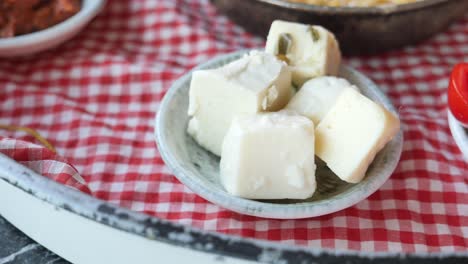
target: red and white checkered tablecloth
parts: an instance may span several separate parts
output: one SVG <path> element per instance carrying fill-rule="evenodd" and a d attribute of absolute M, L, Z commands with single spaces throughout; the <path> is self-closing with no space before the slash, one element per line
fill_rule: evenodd
<path fill-rule="evenodd" d="M 40 147 L 32 136 L 19 131 L 0 130 L 0 152 L 6 153 L 48 177 L 73 186 L 98 198 L 138 211 L 207 230 L 312 247 L 368 251 L 425 252 L 459 252 L 468 250 L 468 167 L 450 134 L 448 123 L 446 91 L 449 72 L 455 63 L 468 60 L 468 16 L 425 43 L 381 55 L 347 58 L 344 62 L 365 73 L 378 84 L 400 110 L 405 140 L 403 154 L 397 170 L 379 190 L 367 199 L 348 209 L 321 217 L 298 220 L 270 220 L 237 214 L 205 201 L 179 182 L 164 164 L 154 142 L 153 121 L 161 100 L 171 83 L 188 70 L 212 57 L 240 49 L 264 46 L 263 40 L 249 34 L 218 13 L 208 0 L 165 0 L 127 1 L 110 1 L 104 11 L 77 37 L 54 50 L 30 57 L 10 60 L 0 59 L 0 124 L 24 126 L 35 129 L 55 146 L 62 159 Z M 71 177 L 78 171 L 87 184 L 82 185 Z M 68 161 L 73 167 L 64 166 L 64 160 Z"/>

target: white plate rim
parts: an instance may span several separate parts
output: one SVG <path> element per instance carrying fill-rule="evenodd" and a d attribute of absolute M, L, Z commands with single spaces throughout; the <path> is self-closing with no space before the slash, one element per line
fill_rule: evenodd
<path fill-rule="evenodd" d="M 468 163 L 468 135 L 463 127 L 456 119 L 453 115 L 449 109 L 447 115 L 448 116 L 449 128 L 450 126 L 451 133 L 456 143 L 463 155 L 466 163 L 467 161 Z"/>

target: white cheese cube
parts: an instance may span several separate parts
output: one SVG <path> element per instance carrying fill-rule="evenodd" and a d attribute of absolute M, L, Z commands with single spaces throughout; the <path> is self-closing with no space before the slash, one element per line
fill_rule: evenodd
<path fill-rule="evenodd" d="M 195 71 L 192 76 L 189 95 L 189 108 L 188 113 L 191 117 L 188 127 L 188 133 L 202 146 L 216 155 L 220 156 L 223 139 L 234 116 L 246 113 L 255 113 L 263 111 L 277 111 L 285 106 L 291 97 L 291 73 L 286 64 L 270 54 L 255 51 L 238 60 L 217 69 Z"/>
<path fill-rule="evenodd" d="M 233 195 L 251 199 L 305 199 L 312 196 L 316 188 L 314 150 L 314 124 L 308 119 L 291 112 L 282 111 L 274 113 L 263 113 L 245 116 L 240 116 L 234 119 L 224 141 L 220 167 L 220 173 L 221 181 L 227 191 Z"/>
<path fill-rule="evenodd" d="M 337 75 L 338 73 L 341 61 L 341 54 L 338 42 L 333 34 L 321 26 L 314 26 L 303 24 L 277 20 L 272 23 L 267 39 L 265 50 L 269 53 L 276 55 L 283 58 L 288 62 L 292 69 L 293 75 L 292 74 L 293 83 L 299 87 L 308 80 L 312 78 L 324 75 Z"/>
<path fill-rule="evenodd" d="M 379 105 L 352 89 L 346 89 L 339 97 L 334 105 L 323 119 L 318 125 L 315 131 L 316 141 L 316 155 L 326 163 L 327 165 L 338 177 L 347 182 L 356 183 L 360 181 L 364 178 L 366 171 L 378 152 L 398 133 L 400 125 L 399 119 L 383 107 Z"/>
<path fill-rule="evenodd" d="M 317 124 L 321 121 L 336 101 L 339 96 L 345 89 L 350 88 L 359 91 L 359 89 L 355 86 L 350 84 L 347 80 L 340 78 L 329 76 L 323 76 L 312 79 L 306 82 L 291 100 L 286 107 L 287 110 L 291 110 L 307 117 Z"/>

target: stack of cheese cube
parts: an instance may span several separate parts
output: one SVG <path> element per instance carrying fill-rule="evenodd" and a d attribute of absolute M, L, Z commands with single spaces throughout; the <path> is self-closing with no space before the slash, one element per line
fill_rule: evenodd
<path fill-rule="evenodd" d="M 321 27 L 281 21 L 275 21 L 272 25 L 268 37 L 265 51 L 253 51 L 241 58 L 217 69 L 195 71 L 192 77 L 190 92 L 188 133 L 204 148 L 221 157 L 220 168 L 221 183 L 230 194 L 251 199 L 305 199 L 311 197 L 316 190 L 315 169 L 315 155 L 322 159 L 333 172 L 344 181 L 356 183 L 364 178 L 367 169 L 378 151 L 395 136 L 399 129 L 399 119 L 384 108 L 359 93 L 359 89 L 343 79 L 335 77 L 340 67 L 341 55 L 338 44 L 333 34 Z M 294 96 L 292 89 L 299 90 Z"/>

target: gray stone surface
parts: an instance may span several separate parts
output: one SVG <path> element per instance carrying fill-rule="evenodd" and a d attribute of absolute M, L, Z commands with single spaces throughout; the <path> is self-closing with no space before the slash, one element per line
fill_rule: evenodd
<path fill-rule="evenodd" d="M 69 263 L 35 242 L 13 226 L 0 215 L 0 264 L 67 264 Z"/>

